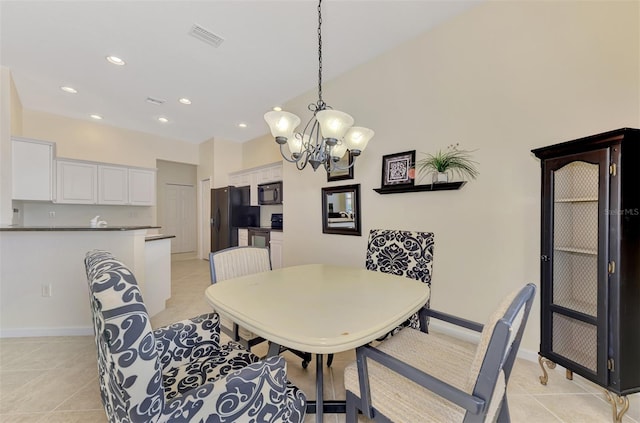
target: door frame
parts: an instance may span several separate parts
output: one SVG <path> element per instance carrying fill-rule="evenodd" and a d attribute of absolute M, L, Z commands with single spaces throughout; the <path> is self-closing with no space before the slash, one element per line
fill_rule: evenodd
<path fill-rule="evenodd" d="M 200 204 L 198 224 L 199 228 L 199 241 L 198 255 L 200 259 L 208 260 L 211 242 L 210 235 L 210 212 L 211 180 L 210 178 L 205 178 L 200 180 L 199 188 L 200 190 Z"/>

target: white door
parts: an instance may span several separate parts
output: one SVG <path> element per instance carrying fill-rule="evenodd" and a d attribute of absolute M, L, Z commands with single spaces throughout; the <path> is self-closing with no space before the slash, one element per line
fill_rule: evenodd
<path fill-rule="evenodd" d="M 165 187 L 165 203 L 163 233 L 177 236 L 172 241 L 171 253 L 177 253 L 193 252 L 197 250 L 196 216 L 196 199 L 194 186 L 184 185 L 167 184 Z"/>
<path fill-rule="evenodd" d="M 200 257 L 202 259 L 208 260 L 209 254 L 211 247 L 210 215 L 211 199 L 211 188 L 210 179 L 201 180 L 201 224 L 199 232 L 201 236 Z"/>

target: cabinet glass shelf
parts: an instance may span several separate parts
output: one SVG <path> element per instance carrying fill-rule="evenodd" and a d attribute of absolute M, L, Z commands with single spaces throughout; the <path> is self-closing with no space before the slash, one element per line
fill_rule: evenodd
<path fill-rule="evenodd" d="M 553 251 L 557 251 L 573 253 L 589 255 L 597 255 L 597 250 L 593 249 L 576 248 L 572 247 L 556 246 Z"/>
<path fill-rule="evenodd" d="M 575 298 L 567 298 L 565 299 L 554 299 L 552 304 L 556 305 L 569 310 L 573 310 L 595 318 L 597 317 L 597 303 L 592 303 Z"/>
<path fill-rule="evenodd" d="M 553 201 L 556 203 L 570 203 L 589 202 L 597 202 L 599 198 L 595 197 L 579 197 L 577 198 L 557 198 Z"/>

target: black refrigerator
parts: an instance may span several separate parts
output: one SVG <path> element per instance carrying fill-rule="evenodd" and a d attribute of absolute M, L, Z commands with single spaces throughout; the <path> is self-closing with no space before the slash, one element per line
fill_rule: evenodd
<path fill-rule="evenodd" d="M 211 232 L 211 252 L 213 252 L 238 245 L 238 228 L 244 228 L 252 226 L 259 226 L 260 218 L 260 206 L 250 206 L 250 187 L 236 187 L 230 186 L 211 190 L 211 216 L 210 220 Z"/>

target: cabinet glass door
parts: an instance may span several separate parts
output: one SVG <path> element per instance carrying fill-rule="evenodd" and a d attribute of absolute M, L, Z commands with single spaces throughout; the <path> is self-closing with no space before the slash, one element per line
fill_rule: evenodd
<path fill-rule="evenodd" d="M 550 349 L 552 353 L 581 366 L 594 375 L 598 374 L 599 364 L 606 355 L 605 342 L 599 342 L 605 332 L 601 326 L 606 324 L 606 319 L 600 318 L 605 302 L 603 289 L 607 274 L 603 272 L 607 248 L 606 237 L 603 226 L 607 225 L 605 210 L 608 203 L 608 179 L 605 172 L 608 167 L 608 150 L 598 151 L 551 161 L 548 187 L 551 201 L 547 209 L 551 214 L 550 237 L 550 264 L 549 275 L 552 281 L 550 285 L 549 324 L 546 337 L 551 340 Z"/>

